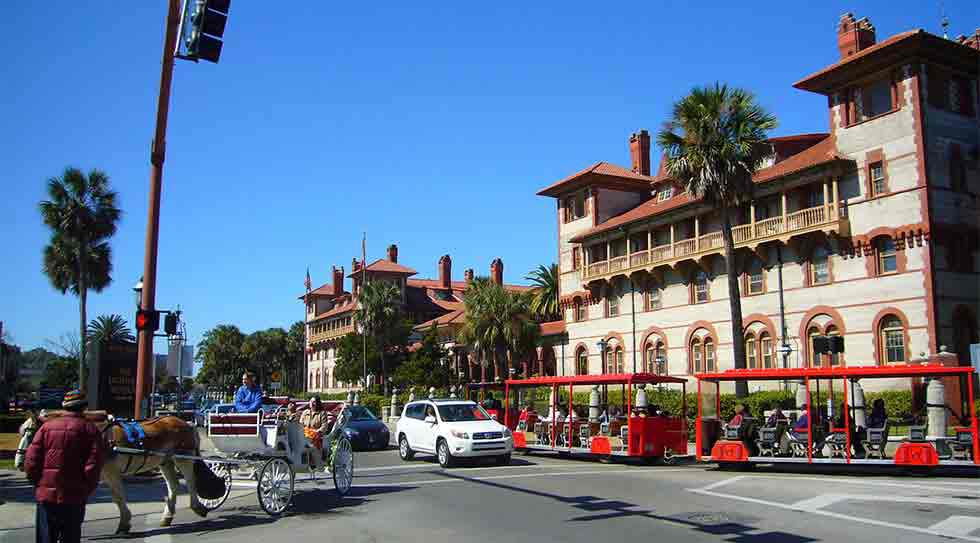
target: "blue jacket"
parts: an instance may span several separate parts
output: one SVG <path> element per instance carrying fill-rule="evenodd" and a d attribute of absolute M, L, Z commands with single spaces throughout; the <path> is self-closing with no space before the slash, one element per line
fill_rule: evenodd
<path fill-rule="evenodd" d="M 262 404 L 262 393 L 257 385 L 254 389 L 250 389 L 243 384 L 235 394 L 235 411 L 239 413 L 253 413 L 258 412 Z"/>

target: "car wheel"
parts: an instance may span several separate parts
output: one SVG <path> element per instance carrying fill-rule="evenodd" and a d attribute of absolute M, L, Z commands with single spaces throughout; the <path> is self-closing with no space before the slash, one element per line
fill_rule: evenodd
<path fill-rule="evenodd" d="M 405 435 L 401 435 L 399 439 L 399 454 L 400 458 L 404 461 L 409 461 L 413 459 L 414 455 L 414 451 L 410 447 L 408 443 L 407 439 Z"/>
<path fill-rule="evenodd" d="M 448 444 L 445 439 L 440 439 L 437 445 L 437 455 L 440 466 L 444 468 L 450 468 L 456 463 L 449 449 Z"/>
<path fill-rule="evenodd" d="M 503 466 L 511 464 L 511 453 L 506 453 L 508 454 L 501 455 L 496 458 L 496 464 Z"/>

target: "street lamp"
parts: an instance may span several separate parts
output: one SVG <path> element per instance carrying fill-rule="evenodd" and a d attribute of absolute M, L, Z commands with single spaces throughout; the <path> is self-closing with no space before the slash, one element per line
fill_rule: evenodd
<path fill-rule="evenodd" d="M 605 355 L 607 343 L 604 339 L 600 339 L 596 344 L 600 354 L 601 368 L 604 373 L 605 371 L 605 363 L 606 365 Z"/>
<path fill-rule="evenodd" d="M 142 301 L 143 279 L 142 277 L 133 285 L 132 289 L 134 292 L 136 307 L 140 308 Z"/>
<path fill-rule="evenodd" d="M 666 358 L 662 354 L 658 354 L 655 359 L 657 370 L 657 375 L 666 375 Z M 661 382 L 658 387 L 659 391 L 662 392 L 663 390 L 663 383 Z"/>

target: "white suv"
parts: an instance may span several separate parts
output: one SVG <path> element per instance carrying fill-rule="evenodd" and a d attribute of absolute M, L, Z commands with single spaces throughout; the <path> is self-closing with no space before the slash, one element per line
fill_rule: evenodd
<path fill-rule="evenodd" d="M 513 434 L 509 429 L 491 418 L 483 408 L 471 401 L 447 400 L 423 400 L 407 404 L 397 424 L 396 432 L 400 457 L 406 461 L 411 460 L 416 452 L 435 453 L 441 466 L 450 468 L 459 457 L 496 457 L 498 464 L 509 464 L 513 448 Z"/>

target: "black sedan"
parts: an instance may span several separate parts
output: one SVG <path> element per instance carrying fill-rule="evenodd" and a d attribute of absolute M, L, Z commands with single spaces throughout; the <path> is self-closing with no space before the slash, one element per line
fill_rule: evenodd
<path fill-rule="evenodd" d="M 386 425 L 380 420 L 368 409 L 363 406 L 351 406 L 350 409 L 352 417 L 344 431 L 355 450 L 382 450 L 388 447 L 390 438 L 389 431 Z"/>

